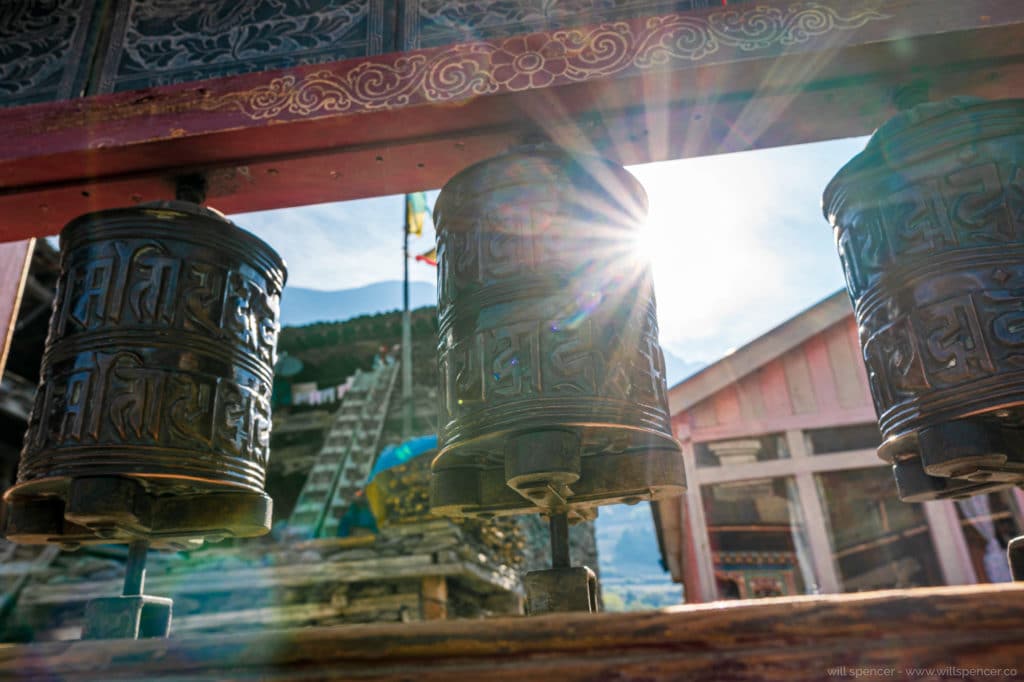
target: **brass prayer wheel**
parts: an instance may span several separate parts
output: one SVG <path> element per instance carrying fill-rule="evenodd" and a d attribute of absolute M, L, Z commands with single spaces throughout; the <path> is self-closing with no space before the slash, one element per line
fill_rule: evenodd
<path fill-rule="evenodd" d="M 444 186 L 433 213 L 437 230 L 440 391 L 440 450 L 432 465 L 431 505 L 439 513 L 488 517 L 497 514 L 559 511 L 577 518 L 594 516 L 593 506 L 681 494 L 685 483 L 680 447 L 671 434 L 663 354 L 659 346 L 655 302 L 649 265 L 637 255 L 636 236 L 646 212 L 646 196 L 639 182 L 622 167 L 596 157 L 577 155 L 553 146 L 539 145 L 516 149 L 463 170 Z"/>
<path fill-rule="evenodd" d="M 68 544 L 149 540 L 158 545 L 178 546 L 213 536 L 255 536 L 269 531 L 272 501 L 264 492 L 271 423 L 270 404 L 279 320 L 279 303 L 286 276 L 285 264 L 267 244 L 237 227 L 220 214 L 191 203 L 174 201 L 87 214 L 69 223 L 61 233 L 61 272 L 41 368 L 41 377 L 20 460 L 17 484 L 5 493 L 4 536 L 18 542 Z"/>
<path fill-rule="evenodd" d="M 1024 100 L 990 101 L 959 97 L 946 102 L 924 104 L 902 113 L 879 128 L 863 151 L 840 170 L 824 192 L 824 213 L 832 225 L 859 327 L 863 356 L 884 442 L 878 454 L 892 463 L 902 499 L 913 501 L 966 496 L 1024 481 Z"/>

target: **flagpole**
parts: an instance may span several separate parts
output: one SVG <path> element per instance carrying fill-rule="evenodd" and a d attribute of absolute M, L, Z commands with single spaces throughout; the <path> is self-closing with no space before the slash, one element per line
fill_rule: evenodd
<path fill-rule="evenodd" d="M 403 295 L 402 338 L 401 344 L 402 354 L 401 360 L 402 380 L 402 401 L 403 413 L 402 430 L 403 442 L 411 437 L 413 416 L 412 358 L 411 339 L 411 319 L 409 293 L 409 198 L 407 194 L 404 201 L 403 258 L 404 268 Z"/>

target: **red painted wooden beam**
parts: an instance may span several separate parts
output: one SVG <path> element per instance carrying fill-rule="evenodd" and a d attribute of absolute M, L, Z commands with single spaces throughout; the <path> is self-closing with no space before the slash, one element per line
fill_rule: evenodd
<path fill-rule="evenodd" d="M 464 166 L 498 152 L 540 129 L 567 145 L 594 150 L 628 164 L 864 134 L 892 113 L 891 90 L 919 79 L 932 81 L 932 97 L 960 94 L 1007 97 L 1024 86 L 1024 6 L 1016 0 L 976 0 L 944 4 L 939 13 L 933 0 L 835 0 L 827 3 L 769 1 L 437 48 L 0 111 L 0 241 L 55 233 L 68 219 L 87 211 L 171 196 L 173 175 L 198 168 L 209 173 L 211 204 L 227 212 L 266 209 L 403 192 L 439 186 Z"/>

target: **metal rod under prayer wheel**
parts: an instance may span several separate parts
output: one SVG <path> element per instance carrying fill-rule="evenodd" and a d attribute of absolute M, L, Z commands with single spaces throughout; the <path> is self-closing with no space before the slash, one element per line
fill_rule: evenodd
<path fill-rule="evenodd" d="M 566 568 L 571 567 L 569 535 L 569 525 L 567 513 L 551 513 L 549 521 L 550 542 L 553 568 Z"/>
<path fill-rule="evenodd" d="M 445 185 L 433 211 L 437 230 L 440 387 L 440 450 L 432 465 L 431 506 L 438 513 L 485 518 L 506 514 L 541 513 L 550 519 L 553 568 L 525 576 L 528 612 L 596 610 L 596 577 L 589 568 L 570 566 L 568 524 L 595 517 L 598 505 L 680 495 L 685 483 L 680 447 L 671 434 L 663 356 L 657 341 L 657 326 L 650 270 L 635 249 L 637 231 L 646 213 L 646 194 L 634 177 L 615 163 L 541 143 L 518 148 L 464 170 Z"/>
<path fill-rule="evenodd" d="M 133 542 L 129 545 L 129 553 L 127 559 L 125 580 L 122 594 L 126 596 L 141 595 L 144 591 L 146 572 L 146 564 L 149 545 L 147 541 L 141 540 Z"/>

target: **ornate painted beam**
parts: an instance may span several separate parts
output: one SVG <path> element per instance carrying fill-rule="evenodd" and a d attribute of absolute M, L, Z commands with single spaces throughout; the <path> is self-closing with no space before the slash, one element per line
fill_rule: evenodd
<path fill-rule="evenodd" d="M 936 7 L 934 0 L 766 0 L 759 2 L 377 56 L 49 104 L 20 107 L 0 112 L 0 241 L 55 233 L 70 218 L 88 210 L 168 197 L 174 174 L 199 168 L 210 173 L 210 203 L 228 212 L 276 208 L 438 187 L 461 168 L 541 130 L 566 144 L 592 148 L 624 164 L 862 135 L 893 113 L 893 90 L 919 82 L 929 83 L 932 98 L 961 94 L 1009 97 L 1024 87 L 1024 6 L 1016 0 L 967 0 Z"/>

